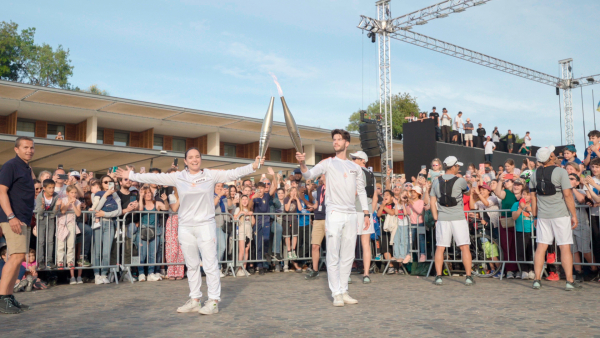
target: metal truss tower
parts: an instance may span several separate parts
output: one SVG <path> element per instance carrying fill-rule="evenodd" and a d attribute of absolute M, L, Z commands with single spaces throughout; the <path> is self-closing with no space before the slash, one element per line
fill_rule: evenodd
<path fill-rule="evenodd" d="M 574 136 L 573 115 L 572 96 L 571 89 L 573 79 L 572 72 L 572 61 L 574 61 L 570 58 L 568 59 L 560 60 L 559 62 L 561 69 L 561 77 L 563 86 L 563 106 L 565 115 L 564 119 L 565 123 L 566 144 L 574 144 Z"/>
<path fill-rule="evenodd" d="M 387 23 L 391 21 L 390 0 L 381 0 L 376 3 L 378 19 L 382 26 L 382 30 L 374 33 L 378 33 L 379 78 L 379 92 L 380 112 L 385 140 L 385 152 L 381 154 L 381 169 L 384 176 L 386 175 L 388 168 L 393 168 L 393 145 L 392 141 L 393 137 L 393 125 L 391 94 L 390 50 L 390 39 L 389 34 L 386 30 Z M 385 189 L 391 188 L 385 186 L 385 179 L 382 183 Z"/>

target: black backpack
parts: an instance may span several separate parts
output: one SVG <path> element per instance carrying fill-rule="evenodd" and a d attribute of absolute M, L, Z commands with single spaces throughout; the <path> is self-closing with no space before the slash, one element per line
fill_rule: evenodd
<path fill-rule="evenodd" d="M 547 196 L 555 195 L 557 191 L 555 186 L 551 180 L 552 174 L 556 166 L 551 166 L 547 167 L 541 167 L 536 170 L 536 192 L 538 195 Z"/>
<path fill-rule="evenodd" d="M 459 178 L 456 176 L 448 180 L 443 179 L 440 175 L 438 179 L 439 181 L 439 187 L 440 197 L 438 201 L 441 206 L 449 207 L 458 206 L 458 201 L 456 197 L 452 197 L 452 191 L 454 184 Z"/>
<path fill-rule="evenodd" d="M 368 198 L 373 198 L 375 190 L 375 178 L 373 172 L 365 168 L 362 168 L 363 172 L 364 172 L 366 177 L 365 186 L 366 193 Z"/>

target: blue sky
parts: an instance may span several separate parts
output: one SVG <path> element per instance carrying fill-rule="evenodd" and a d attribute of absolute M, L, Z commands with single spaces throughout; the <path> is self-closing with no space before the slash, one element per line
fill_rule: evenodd
<path fill-rule="evenodd" d="M 270 96 L 278 95 L 269 73 L 273 72 L 278 77 L 288 104 L 299 124 L 329 128 L 345 126 L 351 113 L 377 99 L 377 47 L 356 27 L 361 14 L 376 17 L 374 1 L 342 0 L 322 1 L 158 1 L 133 1 L 75 2 L 27 1 L 27 7 L 21 1 L 5 0 L 0 20 L 13 20 L 22 27 L 37 27 L 36 41 L 68 47 L 75 70 L 71 82 L 81 87 L 97 84 L 114 96 L 232 114 L 263 118 Z M 413 28 L 417 32 L 559 77 L 558 59 L 573 58 L 575 77 L 600 73 L 600 22 L 597 18 L 600 11 L 600 2 L 592 0 L 495 0 L 485 5 Z M 415 96 L 422 110 L 446 107 L 453 116 L 460 110 L 475 123 L 482 122 L 489 132 L 497 125 L 503 133 L 509 128 L 522 135 L 527 130 L 531 131 L 534 145 L 560 144 L 558 100 L 554 88 L 473 64 L 393 39 L 391 49 L 392 88 L 394 93 L 408 92 Z M 580 89 L 573 92 L 575 138 L 581 157 L 584 144 Z M 592 92 L 594 88 L 596 102 L 600 100 L 600 85 L 586 87 L 583 91 L 586 131 L 593 127 Z M 391 10 L 394 17 L 431 5 L 434 1 L 391 1 Z M 277 107 L 275 119 L 283 121 L 282 107 Z"/>

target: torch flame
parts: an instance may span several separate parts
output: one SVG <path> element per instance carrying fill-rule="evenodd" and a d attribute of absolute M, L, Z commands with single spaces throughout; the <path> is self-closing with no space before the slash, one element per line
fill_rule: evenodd
<path fill-rule="evenodd" d="M 281 98 L 283 95 L 282 90 L 278 81 L 276 77 L 273 73 L 269 72 L 269 73 L 272 77 L 277 87 L 278 91 L 278 92 Z"/>

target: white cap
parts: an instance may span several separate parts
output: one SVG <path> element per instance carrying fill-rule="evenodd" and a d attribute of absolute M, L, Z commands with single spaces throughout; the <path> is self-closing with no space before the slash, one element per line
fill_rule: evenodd
<path fill-rule="evenodd" d="M 549 146 L 547 147 L 543 147 L 538 149 L 536 153 L 536 157 L 537 161 L 544 163 L 544 162 L 548 161 L 548 160 L 555 149 L 555 147 L 553 146 Z"/>
<path fill-rule="evenodd" d="M 368 157 L 365 152 L 361 151 L 356 151 L 358 152 L 352 153 L 349 155 L 354 158 L 359 158 L 365 160 L 365 162 L 368 162 Z"/>
<path fill-rule="evenodd" d="M 455 165 L 463 166 L 463 163 L 457 161 L 459 160 L 454 156 L 450 156 L 446 158 L 443 163 L 448 167 L 451 167 Z"/>
<path fill-rule="evenodd" d="M 76 171 L 72 171 L 68 174 L 71 176 L 73 176 L 80 177 L 80 173 Z"/>

